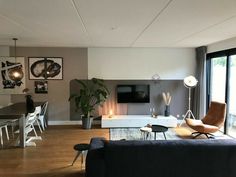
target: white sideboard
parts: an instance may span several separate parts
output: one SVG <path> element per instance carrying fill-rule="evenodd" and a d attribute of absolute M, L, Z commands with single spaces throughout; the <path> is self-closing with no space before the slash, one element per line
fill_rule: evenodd
<path fill-rule="evenodd" d="M 169 116 L 167 117 L 160 115 L 157 116 L 157 118 L 154 118 L 149 115 L 114 115 L 110 118 L 109 119 L 108 115 L 103 115 L 102 118 L 101 127 L 104 128 L 119 128 L 140 127 L 146 126 L 147 124 L 158 125 L 162 125 L 168 127 L 177 127 L 177 118 L 173 116 Z"/>

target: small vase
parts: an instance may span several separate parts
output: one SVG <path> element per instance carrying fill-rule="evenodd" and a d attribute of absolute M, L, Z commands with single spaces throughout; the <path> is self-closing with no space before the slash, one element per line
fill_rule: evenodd
<path fill-rule="evenodd" d="M 168 105 L 165 106 L 165 110 L 164 114 L 166 117 L 170 116 L 170 106 Z"/>
<path fill-rule="evenodd" d="M 26 103 L 27 113 L 33 113 L 35 111 L 34 102 L 31 95 L 26 95 Z"/>

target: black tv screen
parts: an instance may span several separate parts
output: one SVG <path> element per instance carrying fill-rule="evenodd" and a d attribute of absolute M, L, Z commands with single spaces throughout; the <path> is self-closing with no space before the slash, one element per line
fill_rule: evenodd
<path fill-rule="evenodd" d="M 148 85 L 117 85 L 117 102 L 120 103 L 149 103 L 150 101 L 150 86 Z"/>

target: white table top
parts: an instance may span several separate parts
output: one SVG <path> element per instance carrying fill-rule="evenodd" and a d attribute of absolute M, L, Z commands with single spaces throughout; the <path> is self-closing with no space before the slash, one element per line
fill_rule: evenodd
<path fill-rule="evenodd" d="M 157 117 L 153 117 L 150 115 L 114 115 L 111 117 L 107 116 L 109 115 L 104 115 L 103 114 L 102 119 L 127 119 L 125 120 L 129 119 L 133 119 L 131 120 L 136 119 L 177 119 L 177 118 L 171 115 L 167 117 L 162 115 L 158 115 Z"/>
<path fill-rule="evenodd" d="M 148 124 L 155 124 L 162 125 L 168 127 L 176 127 L 177 125 L 177 118 L 173 117 L 175 116 L 170 116 L 166 117 L 162 115 L 159 115 L 156 117 L 155 118 L 150 115 L 114 115 L 111 117 L 108 115 L 103 115 L 102 118 L 102 128 L 115 128 L 120 127 L 118 128 L 127 127 L 139 127 L 139 128 L 147 125 Z"/>

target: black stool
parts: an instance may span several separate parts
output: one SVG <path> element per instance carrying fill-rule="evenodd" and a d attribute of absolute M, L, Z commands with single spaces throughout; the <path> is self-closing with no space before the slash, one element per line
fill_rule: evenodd
<path fill-rule="evenodd" d="M 77 144 L 74 146 L 74 150 L 78 151 L 72 163 L 72 167 L 73 165 L 79 156 L 81 154 L 82 154 L 81 159 L 81 168 L 82 166 L 84 161 L 84 157 L 85 153 L 89 148 L 89 144 L 85 144 L 81 143 L 82 144 Z"/>
<path fill-rule="evenodd" d="M 163 134 L 166 141 L 166 137 L 165 132 L 168 131 L 168 127 L 167 127 L 160 125 L 152 125 L 151 129 L 152 127 L 152 132 L 154 132 L 154 138 L 156 141 L 156 133 L 160 132 L 164 133 Z"/>

